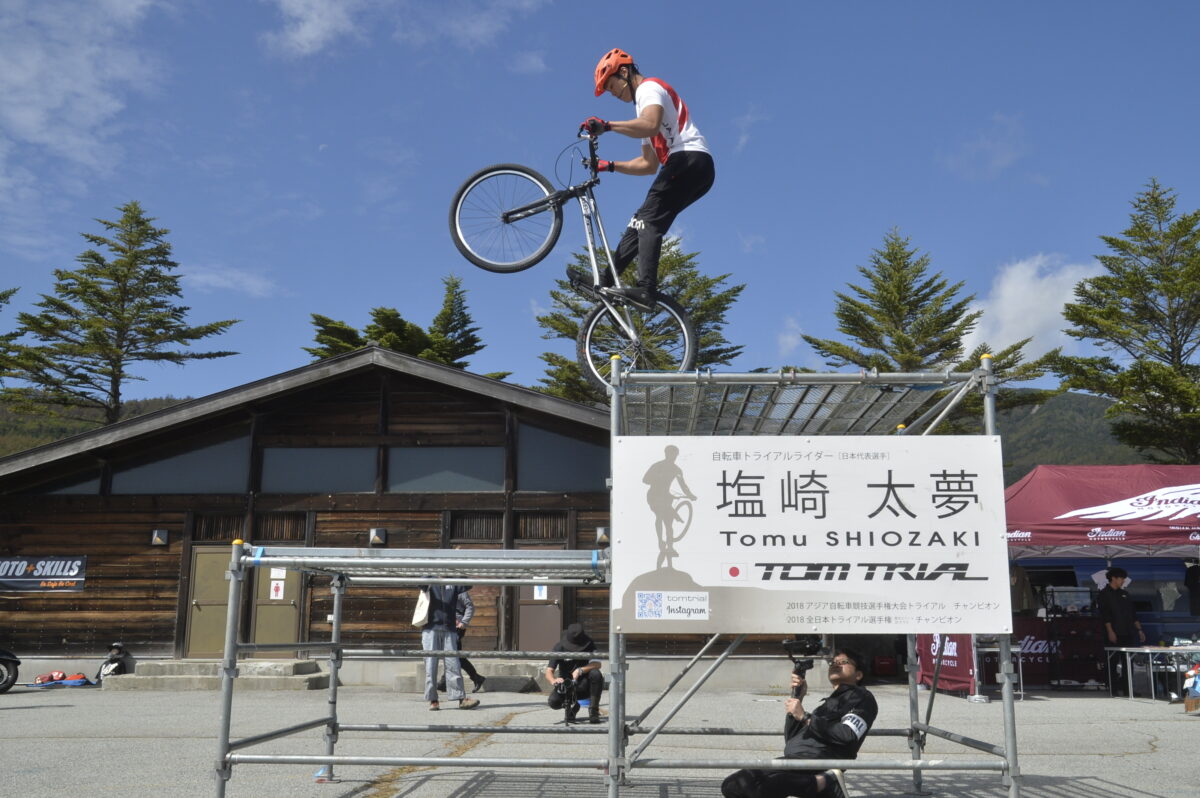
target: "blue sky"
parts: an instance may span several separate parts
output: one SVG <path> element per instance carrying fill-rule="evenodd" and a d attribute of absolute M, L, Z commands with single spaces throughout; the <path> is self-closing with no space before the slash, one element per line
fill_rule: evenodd
<path fill-rule="evenodd" d="M 489 347 L 472 359 L 471 371 L 513 371 L 513 381 L 532 385 L 543 373 L 538 354 L 549 348 L 533 319 L 583 236 L 576 217 L 567 215 L 558 248 L 541 264 L 517 275 L 486 274 L 459 257 L 446 232 L 449 199 L 466 176 L 492 162 L 523 162 L 552 177 L 556 158 L 584 117 L 629 118 L 632 107 L 591 93 L 596 59 L 614 45 L 632 52 L 644 73 L 666 79 L 681 93 L 715 154 L 718 178 L 711 193 L 681 216 L 674 229 L 707 273 L 728 273 L 748 287 L 729 316 L 728 337 L 746 348 L 734 369 L 821 364 L 798 334 L 835 337 L 833 302 L 893 226 L 932 257 L 932 266 L 976 295 L 984 313 L 979 335 L 998 346 L 1033 334 L 1035 354 L 1062 343 L 1060 309 L 1078 280 L 1095 272 L 1102 236 L 1126 227 L 1130 201 L 1152 176 L 1178 191 L 1181 211 L 1200 207 L 1197 2 L 650 2 L 608 6 L 547 0 L 0 0 L 0 286 L 21 289 L 0 317 L 2 331 L 52 287 L 52 268 L 71 268 L 97 218 L 116 218 L 115 207 L 135 198 L 170 232 L 193 323 L 238 317 L 242 322 L 204 347 L 242 354 L 184 366 L 140 366 L 128 396 L 202 396 L 307 363 L 314 311 L 362 327 L 372 306 L 396 307 L 407 319 L 427 325 L 439 306 L 447 273 L 464 278 L 469 307 Z M 614 237 L 644 196 L 650 179 L 615 175 L 599 188 L 601 207 Z M 602 155 L 624 160 L 639 151 L 636 141 L 611 134 L 602 138 Z"/>

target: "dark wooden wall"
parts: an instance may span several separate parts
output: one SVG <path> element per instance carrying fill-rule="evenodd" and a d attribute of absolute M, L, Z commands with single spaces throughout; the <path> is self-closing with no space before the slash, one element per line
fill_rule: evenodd
<path fill-rule="evenodd" d="M 0 556 L 87 556 L 85 590 L 77 592 L 0 593 L 0 636 L 6 647 L 25 655 L 103 656 L 112 642 L 121 641 L 135 654 L 170 654 L 175 636 L 182 546 L 150 547 L 151 529 L 166 529 L 177 542 L 183 533 L 184 514 L 180 512 L 126 512 L 116 515 L 100 511 L 67 514 L 19 513 L 0 513 Z"/>

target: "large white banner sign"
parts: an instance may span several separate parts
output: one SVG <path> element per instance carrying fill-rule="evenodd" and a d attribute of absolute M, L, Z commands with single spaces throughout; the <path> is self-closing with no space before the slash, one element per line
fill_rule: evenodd
<path fill-rule="evenodd" d="M 857 437 L 617 437 L 613 448 L 613 622 L 625 633 L 999 633 L 1012 631 L 1000 440 L 998 436 Z"/>

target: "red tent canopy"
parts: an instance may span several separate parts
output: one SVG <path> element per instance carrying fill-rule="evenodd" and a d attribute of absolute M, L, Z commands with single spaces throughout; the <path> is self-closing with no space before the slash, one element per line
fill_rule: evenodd
<path fill-rule="evenodd" d="M 1200 550 L 1200 466 L 1127 465 L 1123 466 L 1039 466 L 1005 491 L 1008 540 L 1012 557 L 1076 555 L 1092 557 L 1196 555 Z"/>

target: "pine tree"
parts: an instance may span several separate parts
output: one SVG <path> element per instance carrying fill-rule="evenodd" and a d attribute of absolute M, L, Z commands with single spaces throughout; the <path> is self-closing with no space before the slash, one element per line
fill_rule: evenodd
<path fill-rule="evenodd" d="M 894 229 L 885 235 L 883 247 L 872 252 L 870 267 L 857 267 L 869 286 L 849 285 L 857 298 L 838 292 L 835 313 L 840 331 L 858 345 L 804 335 L 804 339 L 835 369 L 850 365 L 883 371 L 914 372 L 942 370 L 958 362 L 963 352 L 962 340 L 977 324 L 981 312 L 967 310 L 975 295 L 958 298 L 963 282 L 949 285 L 940 273 L 927 277 L 930 260 L 929 254 L 920 255 L 907 239 Z"/>
<path fill-rule="evenodd" d="M 434 318 L 428 330 L 431 345 L 421 356 L 433 361 L 464 370 L 468 364 L 468 358 L 482 350 L 484 346 L 478 334 L 479 328 L 475 326 L 466 306 L 465 291 L 462 287 L 462 280 L 452 274 L 443 279 L 445 293 L 442 308 Z"/>
<path fill-rule="evenodd" d="M 963 282 L 949 284 L 940 272 L 929 274 L 931 257 L 921 253 L 895 229 L 885 234 L 883 246 L 872 253 L 870 267 L 858 267 L 868 286 L 849 285 L 855 296 L 838 292 L 835 314 L 839 328 L 854 344 L 806 335 L 802 337 L 835 368 L 851 365 L 883 372 L 974 371 L 985 353 L 993 355 L 993 372 L 997 381 L 997 410 L 1043 404 L 1057 391 L 1014 390 L 1005 384 L 1028 381 L 1044 376 L 1057 350 L 1027 363 L 1022 352 L 1031 339 L 1027 338 L 998 350 L 983 342 L 964 358 L 963 338 L 975 328 L 982 313 L 968 309 L 975 295 L 959 296 Z M 979 432 L 983 398 L 974 393 L 965 398 L 937 430 L 944 433 Z"/>
<path fill-rule="evenodd" d="M 190 360 L 219 358 L 237 354 L 229 351 L 195 352 L 175 349 L 224 332 L 238 320 L 225 320 L 191 327 L 185 321 L 189 308 L 174 302 L 183 295 L 165 228 L 157 228 L 135 200 L 118 208 L 122 216 L 116 221 L 97 220 L 109 235 L 82 234 L 92 247 L 75 258 L 80 268 L 55 271 L 54 295 L 42 295 L 38 313 L 19 313 L 19 335 L 36 343 L 16 343 L 14 371 L 29 386 L 5 390 L 20 408 L 56 414 L 75 408 L 101 409 L 105 425 L 120 419 L 123 387 L 130 381 L 146 379 L 131 373 L 131 365 L 140 362 L 168 362 L 182 365 Z"/>
<path fill-rule="evenodd" d="M 468 358 L 485 347 L 466 305 L 466 292 L 459 277 L 451 275 L 443 279 L 445 290 L 442 306 L 427 330 L 404 319 L 396 308 L 378 307 L 371 310 L 371 321 L 361 332 L 347 323 L 316 313 L 311 316 L 316 331 L 314 337 L 316 346 L 303 348 L 318 361 L 359 349 L 372 343 L 388 349 L 460 369 L 466 369 L 469 364 Z M 496 379 L 504 379 L 512 372 L 497 372 L 484 375 Z"/>
<path fill-rule="evenodd" d="M 711 276 L 702 274 L 696 261 L 699 253 L 682 253 L 679 238 L 666 238 L 662 246 L 659 270 L 660 290 L 676 299 L 691 316 L 698 340 L 696 368 L 729 364 L 742 350 L 742 346 L 731 344 L 725 337 L 726 314 L 745 288 L 744 284 L 725 286 L 730 274 Z M 536 318 L 546 340 L 566 339 L 574 343 L 584 318 L 594 305 L 594 301 L 576 292 L 567 279 L 560 279 L 550 293 L 552 304 L 551 311 Z M 540 356 L 548 366 L 536 389 L 548 394 L 583 403 L 604 404 L 608 399 L 584 379 L 580 366 L 573 358 L 547 351 Z M 587 275 L 590 283 L 591 268 L 586 250 L 574 254 L 568 270 Z M 621 277 L 624 283 L 636 272 L 636 263 L 632 263 Z M 601 269 L 607 265 L 600 254 Z"/>
<path fill-rule="evenodd" d="M 1110 356 L 1057 358 L 1054 367 L 1066 385 L 1115 400 L 1107 412 L 1114 436 L 1153 462 L 1200 465 L 1200 300 L 1200 210 L 1182 214 L 1176 213 L 1177 195 L 1153 179 L 1131 204 L 1130 226 L 1119 236 L 1101 236 L 1110 254 L 1097 256 L 1106 273 L 1082 281 L 1075 287 L 1075 302 L 1066 305 L 1063 315 L 1071 326 L 1066 332 L 1077 339 L 1091 341 L 1101 349 L 1118 354 L 1122 363 Z"/>
<path fill-rule="evenodd" d="M 8 333 L 0 333 L 0 385 L 2 385 L 5 377 L 14 376 L 14 356 L 11 346 L 18 334 L 15 330 Z M 0 310 L 4 307 L 11 299 L 18 289 L 13 288 L 0 291 Z"/>

